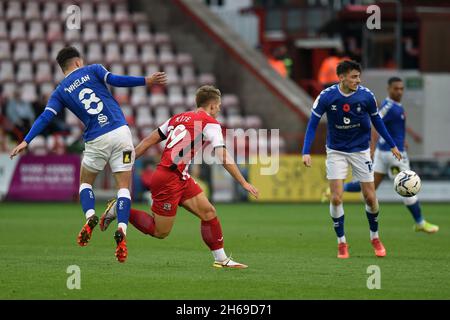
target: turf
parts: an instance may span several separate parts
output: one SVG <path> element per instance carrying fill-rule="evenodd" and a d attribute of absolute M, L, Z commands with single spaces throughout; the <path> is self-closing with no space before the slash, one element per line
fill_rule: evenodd
<path fill-rule="evenodd" d="M 247 270 L 226 270 L 212 268 L 212 257 L 200 236 L 200 222 L 181 208 L 171 235 L 166 240 L 158 240 L 142 234 L 130 226 L 128 234 L 129 258 L 125 264 L 119 264 L 114 257 L 113 229 L 103 233 L 97 228 L 89 245 L 83 248 L 76 245 L 76 236 L 83 222 L 79 206 L 75 204 L 0 203 L 0 299 L 450 299 L 450 213 L 448 204 L 424 204 L 426 218 L 442 227 L 438 234 L 430 235 L 412 232 L 412 217 L 401 204 L 383 204 L 380 219 L 380 233 L 388 252 L 387 258 L 376 258 L 368 240 L 368 226 L 362 205 L 346 205 L 346 235 L 350 245 L 351 259 L 339 261 L 336 257 L 336 240 L 326 204 L 309 205 L 303 204 L 246 204 L 216 205 L 225 235 L 225 250 L 238 260 L 249 265 Z M 372 265 L 380 266 L 381 273 L 381 290 L 368 290 L 367 285 L 367 268 Z M 66 268 L 71 265 L 78 265 L 81 271 L 81 290 L 69 290 L 66 285 L 69 275 Z M 147 208 L 143 205 L 136 206 L 142 209 Z"/>

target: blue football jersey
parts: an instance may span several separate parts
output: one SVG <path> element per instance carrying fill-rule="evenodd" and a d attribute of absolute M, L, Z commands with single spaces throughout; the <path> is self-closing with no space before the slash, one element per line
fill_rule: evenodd
<path fill-rule="evenodd" d="M 341 92 L 338 85 L 334 85 L 322 91 L 315 101 L 312 110 L 312 114 L 320 118 L 326 112 L 328 121 L 327 140 L 327 147 L 334 150 L 345 152 L 357 152 L 369 149 L 371 134 L 371 123 L 370 116 L 376 116 L 378 112 L 376 100 L 374 94 L 368 89 L 360 85 L 355 92 L 349 94 L 345 94 Z"/>
<path fill-rule="evenodd" d="M 405 113 L 402 105 L 387 97 L 383 102 L 380 108 L 379 113 L 385 125 L 387 130 L 395 142 L 397 146 L 400 151 L 404 151 L 404 147 L 406 128 Z M 380 137 L 377 146 L 378 149 L 384 151 L 389 151 L 390 147 L 382 137 Z"/>
<path fill-rule="evenodd" d="M 122 111 L 106 85 L 106 80 L 109 73 L 102 65 L 95 64 L 85 66 L 77 69 L 68 74 L 59 84 L 52 94 L 47 104 L 46 109 L 56 114 L 61 111 L 66 107 L 71 111 L 83 122 L 85 129 L 83 137 L 86 142 L 94 139 L 117 128 L 127 124 Z"/>

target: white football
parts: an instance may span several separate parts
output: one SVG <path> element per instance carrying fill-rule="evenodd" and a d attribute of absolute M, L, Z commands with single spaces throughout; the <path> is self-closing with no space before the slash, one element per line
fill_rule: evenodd
<path fill-rule="evenodd" d="M 397 174 L 394 180 L 394 188 L 396 192 L 400 195 L 404 197 L 411 197 L 416 195 L 420 191 L 421 185 L 421 180 L 417 173 L 411 170 L 404 170 Z"/>

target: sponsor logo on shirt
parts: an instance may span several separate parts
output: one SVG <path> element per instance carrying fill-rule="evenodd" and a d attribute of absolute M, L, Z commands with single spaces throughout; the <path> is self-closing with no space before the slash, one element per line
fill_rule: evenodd
<path fill-rule="evenodd" d="M 108 118 L 107 116 L 103 114 L 99 114 L 97 120 L 98 118 L 98 121 L 101 127 L 102 127 L 108 123 Z"/>

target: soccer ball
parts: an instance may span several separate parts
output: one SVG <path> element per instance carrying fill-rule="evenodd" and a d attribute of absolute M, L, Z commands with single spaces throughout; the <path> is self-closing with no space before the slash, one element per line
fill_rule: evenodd
<path fill-rule="evenodd" d="M 400 195 L 404 197 L 411 197 L 416 195 L 420 191 L 421 185 L 421 180 L 417 173 L 411 170 L 405 170 L 396 175 L 394 182 L 394 188 L 396 192 Z"/>

